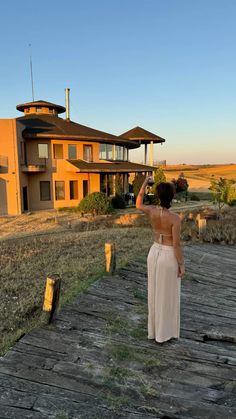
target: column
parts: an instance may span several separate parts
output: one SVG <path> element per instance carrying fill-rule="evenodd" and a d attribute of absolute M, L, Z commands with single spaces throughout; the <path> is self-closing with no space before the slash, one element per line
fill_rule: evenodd
<path fill-rule="evenodd" d="M 152 140 L 150 143 L 150 165 L 153 166 L 153 161 L 154 153 L 153 155 L 154 149 L 154 145 Z"/>
<path fill-rule="evenodd" d="M 147 143 L 145 143 L 144 148 L 144 164 L 147 164 Z"/>
<path fill-rule="evenodd" d="M 124 176 L 123 180 L 124 178 L 124 192 L 125 194 L 129 192 L 128 189 L 128 174 L 126 173 L 122 176 Z"/>
<path fill-rule="evenodd" d="M 116 160 L 116 148 L 114 147 L 116 147 L 114 143 L 112 146 L 112 160 Z"/>
<path fill-rule="evenodd" d="M 115 196 L 116 192 L 116 175 L 112 175 L 112 186 L 113 192 L 112 190 L 112 195 Z"/>

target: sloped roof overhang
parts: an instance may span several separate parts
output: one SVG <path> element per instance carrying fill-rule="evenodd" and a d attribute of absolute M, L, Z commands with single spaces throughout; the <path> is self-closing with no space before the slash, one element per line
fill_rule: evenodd
<path fill-rule="evenodd" d="M 70 121 L 55 116 L 43 114 L 45 115 L 27 115 L 16 119 L 25 126 L 25 128 L 22 133 L 24 138 L 35 139 L 51 139 L 81 141 L 94 142 L 120 145 L 121 146 L 125 146 L 130 149 L 139 147 L 139 143 L 135 142 L 104 132 Z"/>
<path fill-rule="evenodd" d="M 157 135 L 138 126 L 122 134 L 121 135 L 120 137 L 127 139 L 127 140 L 139 142 L 141 144 L 146 144 L 151 142 L 156 143 L 162 143 L 166 141 L 165 139 Z"/>
<path fill-rule="evenodd" d="M 100 163 L 92 162 L 87 162 L 83 160 L 66 160 L 71 164 L 77 168 L 79 173 L 124 173 L 145 172 L 149 172 L 153 171 L 156 167 L 124 161 L 116 161 L 98 162 Z"/>

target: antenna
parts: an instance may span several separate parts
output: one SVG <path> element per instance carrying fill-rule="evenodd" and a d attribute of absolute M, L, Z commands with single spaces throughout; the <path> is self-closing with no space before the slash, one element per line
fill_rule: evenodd
<path fill-rule="evenodd" d="M 33 102 L 34 100 L 34 88 L 33 73 L 32 60 L 31 45 L 32 44 L 29 44 L 29 48 L 30 62 L 30 67 L 31 81 L 32 97 Z"/>

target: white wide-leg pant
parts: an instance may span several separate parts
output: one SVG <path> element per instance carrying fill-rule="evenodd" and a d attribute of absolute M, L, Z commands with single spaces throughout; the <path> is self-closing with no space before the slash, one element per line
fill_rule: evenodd
<path fill-rule="evenodd" d="M 180 329 L 180 288 L 181 280 L 178 276 L 178 264 L 175 256 L 173 247 L 164 245 L 154 242 L 149 252 L 147 261 L 148 267 L 148 339 L 154 339 L 158 342 L 163 342 L 173 338 L 178 338 Z"/>

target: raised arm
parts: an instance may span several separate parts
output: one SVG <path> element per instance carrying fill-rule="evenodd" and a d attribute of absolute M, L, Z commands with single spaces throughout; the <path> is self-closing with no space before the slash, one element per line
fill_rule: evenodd
<path fill-rule="evenodd" d="M 183 255 L 180 241 L 181 227 L 181 221 L 179 217 L 177 218 L 176 218 L 172 227 L 173 246 L 175 255 L 178 263 L 179 268 L 179 272 L 178 273 L 181 278 L 183 276 L 185 272 L 184 259 Z"/>
<path fill-rule="evenodd" d="M 143 184 L 140 189 L 139 193 L 136 200 L 136 208 L 142 211 L 147 214 L 150 214 L 151 208 L 151 206 L 145 205 L 143 204 L 143 200 L 145 192 L 146 187 L 148 184 L 148 180 L 149 182 L 150 177 L 146 177 L 146 178 L 143 183 Z"/>

